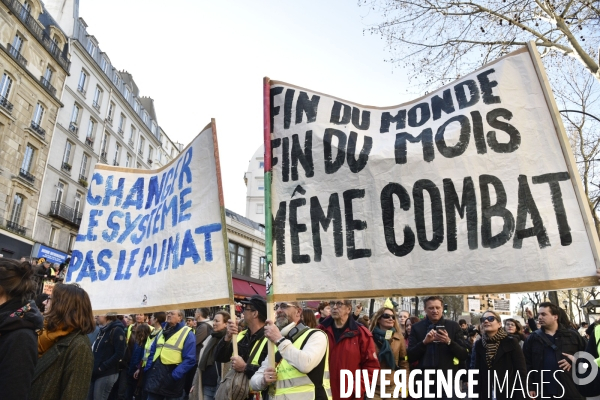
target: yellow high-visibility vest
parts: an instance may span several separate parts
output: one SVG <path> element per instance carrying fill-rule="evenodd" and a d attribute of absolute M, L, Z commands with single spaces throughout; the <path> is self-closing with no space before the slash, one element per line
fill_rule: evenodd
<path fill-rule="evenodd" d="M 253 353 L 257 345 L 259 346 L 258 350 L 254 353 L 254 356 L 252 360 L 247 360 L 251 365 L 260 366 L 259 359 L 265 346 L 267 342 L 266 336 L 260 339 L 260 340 L 256 341 L 251 350 L 250 355 Z M 238 343 L 244 338 L 248 331 L 248 329 L 247 329 L 243 331 L 237 336 L 237 341 Z"/>
<path fill-rule="evenodd" d="M 166 365 L 180 364 L 183 360 L 182 353 L 185 339 L 191 330 L 191 328 L 187 326 L 183 326 L 179 331 L 174 334 L 166 341 L 163 334 L 164 330 L 161 330 L 157 336 L 156 341 L 156 348 L 153 360 L 154 363 L 160 356 L 161 362 Z"/>
<path fill-rule="evenodd" d="M 143 358 L 142 367 L 145 367 L 151 350 L 151 346 L 157 336 L 159 332 L 153 336 L 152 334 L 148 337 L 145 345 Z"/>
<path fill-rule="evenodd" d="M 277 376 L 277 380 L 275 387 L 274 400 L 284 399 L 289 400 L 315 400 L 315 386 L 307 374 L 302 373 L 290 364 L 283 358 L 276 368 Z M 327 345 L 325 357 L 323 380 L 323 387 L 329 400 L 332 399 L 330 384 L 329 365 L 328 356 L 329 352 L 327 339 Z M 317 329 L 308 329 L 292 344 L 296 349 L 300 349 L 311 333 Z"/>

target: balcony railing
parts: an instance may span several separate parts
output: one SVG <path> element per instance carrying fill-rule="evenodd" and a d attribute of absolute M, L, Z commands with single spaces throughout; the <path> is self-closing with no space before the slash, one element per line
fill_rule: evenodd
<path fill-rule="evenodd" d="M 69 130 L 74 133 L 76 134 L 78 132 L 78 128 L 75 122 L 71 122 L 69 126 Z"/>
<path fill-rule="evenodd" d="M 0 97 L 0 106 L 10 113 L 12 113 L 13 108 L 13 104 L 8 101 L 5 97 L 1 96 Z"/>
<path fill-rule="evenodd" d="M 39 124 L 32 120 L 30 126 L 33 131 L 43 138 L 45 138 L 45 135 L 46 131 L 42 128 L 41 128 Z"/>
<path fill-rule="evenodd" d="M 112 126 L 113 120 L 109 115 L 106 119 L 106 123 L 107 123 Z"/>
<path fill-rule="evenodd" d="M 98 112 L 100 109 L 100 103 L 99 105 L 98 101 L 94 100 L 93 102 L 93 106 Z"/>
<path fill-rule="evenodd" d="M 138 150 L 138 155 L 143 158 L 143 150 L 141 149 Z"/>
<path fill-rule="evenodd" d="M 94 141 L 94 139 L 90 137 L 86 137 L 85 140 L 85 144 L 91 147 L 93 147 Z"/>
<path fill-rule="evenodd" d="M 114 167 L 115 166 L 119 166 L 119 162 L 115 160 L 113 162 Z"/>
<path fill-rule="evenodd" d="M 88 183 L 87 178 L 85 175 L 81 175 L 80 173 L 79 177 L 79 181 L 80 185 L 81 185 L 87 188 L 88 187 Z"/>
<path fill-rule="evenodd" d="M 122 136 L 124 132 L 122 127 L 119 127 L 117 131 L 121 136 Z"/>
<path fill-rule="evenodd" d="M 43 86 L 47 88 L 53 95 L 56 95 L 56 88 L 54 88 L 46 78 L 42 76 L 40 79 L 41 82 Z"/>
<path fill-rule="evenodd" d="M 55 217 L 72 224 L 78 227 L 80 225 L 83 214 L 63 203 L 54 200 L 51 204 L 51 208 L 49 214 L 49 216 Z"/>
<path fill-rule="evenodd" d="M 8 230 L 23 236 L 26 236 L 27 232 L 27 228 L 24 227 L 20 225 L 15 222 L 10 221 L 6 221 L 5 225 Z"/>
<path fill-rule="evenodd" d="M 18 50 L 9 43 L 7 46 L 9 54 L 20 64 L 26 69 L 27 65 L 28 61 L 24 58 Z"/>
<path fill-rule="evenodd" d="M 63 162 L 61 168 L 63 170 L 69 172 L 71 172 L 72 167 L 69 163 L 65 162 Z"/>
<path fill-rule="evenodd" d="M 149 158 L 147 161 L 148 166 L 149 165 L 152 165 L 153 164 L 153 160 Z"/>
<path fill-rule="evenodd" d="M 59 64 L 67 71 L 69 70 L 70 62 L 62 52 L 58 46 L 44 30 L 38 21 L 34 19 L 26 8 L 17 0 L 1 0 L 26 27 L 33 35 L 46 49 Z"/>
<path fill-rule="evenodd" d="M 101 156 L 100 157 L 101 161 L 105 164 L 107 164 L 107 156 L 106 152 L 101 152 Z"/>
<path fill-rule="evenodd" d="M 85 98 L 86 92 L 86 91 L 84 87 L 80 85 L 79 85 L 77 89 Z"/>
<path fill-rule="evenodd" d="M 19 174 L 22 177 L 28 181 L 33 184 L 35 182 L 35 178 L 30 172 L 26 170 L 21 168 Z"/>

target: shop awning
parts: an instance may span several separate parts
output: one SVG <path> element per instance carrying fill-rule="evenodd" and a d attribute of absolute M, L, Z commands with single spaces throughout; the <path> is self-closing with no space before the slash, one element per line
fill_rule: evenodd
<path fill-rule="evenodd" d="M 262 295 L 260 296 L 266 297 L 266 290 L 265 286 L 257 283 L 253 283 L 240 279 L 232 278 L 233 288 L 235 296 L 239 296 L 250 297 L 257 294 Z"/>

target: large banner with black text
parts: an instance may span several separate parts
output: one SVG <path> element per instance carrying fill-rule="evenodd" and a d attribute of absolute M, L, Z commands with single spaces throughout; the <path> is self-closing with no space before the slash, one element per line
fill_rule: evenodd
<path fill-rule="evenodd" d="M 270 116 L 272 160 L 273 270 L 274 295 L 276 300 L 452 293 L 510 292 L 555 289 L 598 284 L 594 277 L 597 263 L 597 239 L 571 150 L 537 54 L 525 48 L 507 55 L 458 80 L 407 104 L 389 107 L 366 106 L 278 81 L 270 81 Z"/>
<path fill-rule="evenodd" d="M 170 308 L 186 308 L 230 303 L 231 299 L 226 248 L 226 241 L 215 125 L 213 120 L 172 162 L 156 170 L 129 169 L 97 164 L 90 182 L 82 221 L 65 281 L 78 283 L 89 293 L 94 311 L 148 312 L 153 311 L 164 311 Z"/>

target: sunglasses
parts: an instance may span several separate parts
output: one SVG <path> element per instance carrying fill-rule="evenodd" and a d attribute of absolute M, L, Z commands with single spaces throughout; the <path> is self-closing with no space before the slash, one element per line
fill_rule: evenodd
<path fill-rule="evenodd" d="M 492 322 L 498 319 L 495 318 L 497 317 L 491 316 L 487 316 L 489 317 L 484 317 L 480 318 L 480 322 L 483 323 L 486 321 L 491 323 Z"/>
<path fill-rule="evenodd" d="M 385 319 L 390 319 L 395 320 L 395 315 L 391 314 L 384 314 L 386 313 L 382 314 L 380 318 Z"/>
<path fill-rule="evenodd" d="M 278 303 L 280 304 L 275 304 L 274 309 L 276 312 L 278 309 L 282 309 L 283 310 L 288 308 L 289 307 L 296 307 L 296 306 L 291 304 L 285 303 Z"/>
<path fill-rule="evenodd" d="M 329 305 L 331 306 L 329 307 L 335 307 L 339 308 L 344 305 L 346 305 L 347 304 L 341 301 L 330 301 Z"/>

